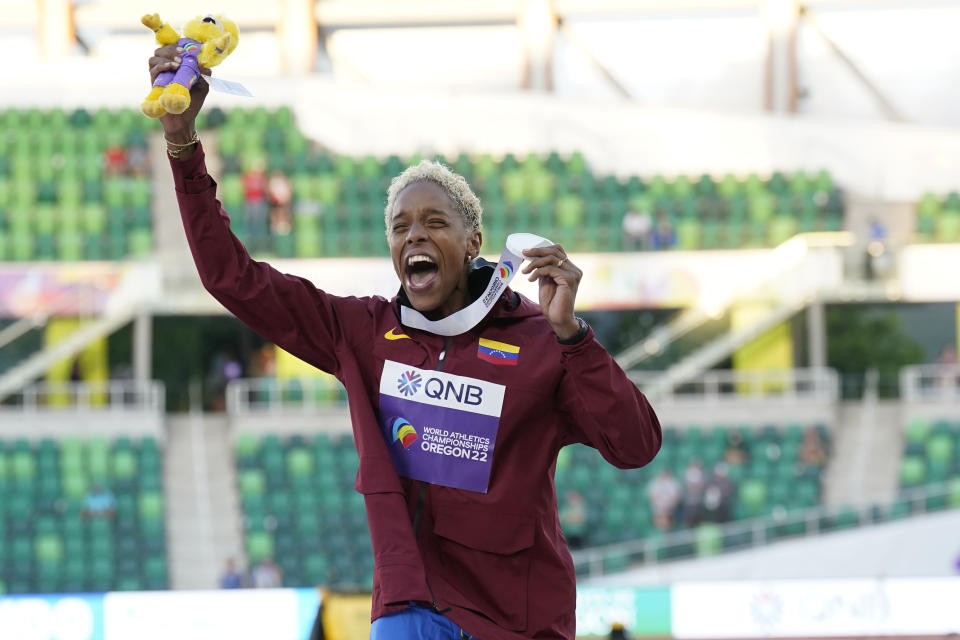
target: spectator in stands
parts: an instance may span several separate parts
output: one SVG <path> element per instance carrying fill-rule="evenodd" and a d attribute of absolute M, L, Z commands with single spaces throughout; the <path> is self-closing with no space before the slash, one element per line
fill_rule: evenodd
<path fill-rule="evenodd" d="M 683 525 L 689 527 L 696 526 L 699 522 L 701 505 L 706 479 L 701 462 L 697 459 L 692 459 L 684 473 L 683 486 L 683 495 L 681 505 L 681 510 Z"/>
<path fill-rule="evenodd" d="M 106 148 L 104 152 L 104 169 L 106 174 L 112 176 L 117 176 L 125 174 L 127 169 L 127 153 L 123 144 L 116 144 Z"/>
<path fill-rule="evenodd" d="M 268 183 L 268 198 L 270 207 L 269 216 L 271 233 L 275 235 L 285 235 L 290 233 L 292 229 L 292 184 L 284 172 L 277 170 L 271 173 Z"/>
<path fill-rule="evenodd" d="M 671 224 L 667 215 L 661 211 L 658 216 L 657 224 L 651 237 L 651 248 L 655 250 L 664 250 L 673 248 L 677 241 L 676 232 Z"/>
<path fill-rule="evenodd" d="M 234 558 L 227 558 L 224 570 L 220 577 L 219 584 L 221 589 L 237 589 L 245 586 L 243 574 L 236 569 Z"/>
<path fill-rule="evenodd" d="M 890 265 L 890 258 L 887 249 L 887 228 L 883 221 L 878 218 L 871 218 L 869 226 L 869 234 L 864 259 L 864 275 L 867 280 L 882 278 L 888 273 Z"/>
<path fill-rule="evenodd" d="M 715 465 L 712 475 L 703 492 L 703 521 L 722 523 L 730 520 L 734 487 L 728 476 L 726 464 L 721 462 Z"/>
<path fill-rule="evenodd" d="M 804 433 L 804 438 L 798 453 L 799 461 L 803 467 L 822 467 L 826 462 L 826 449 L 818 431 L 815 427 L 811 426 L 806 429 Z"/>
<path fill-rule="evenodd" d="M 589 443 L 617 468 L 636 468 L 650 463 L 663 440 L 660 424 L 648 401 L 596 340 L 589 325 L 573 313 L 582 273 L 561 246 L 527 242 L 505 253 L 501 266 L 480 259 L 482 208 L 466 181 L 439 163 L 425 161 L 404 171 L 390 183 L 384 213 L 387 243 L 400 286 L 396 298 L 337 296 L 253 259 L 232 232 L 207 168 L 194 121 L 209 87 L 202 79 L 191 87 L 191 105 L 185 113 L 161 117 L 184 229 L 203 284 L 225 307 L 269 341 L 340 380 L 347 389 L 359 465 L 354 488 L 364 496 L 375 561 L 371 639 L 428 640 L 453 637 L 574 639 L 577 579 L 561 531 L 553 477 L 559 449 L 570 443 Z M 515 272 L 539 283 L 539 305 L 510 290 L 506 282 Z M 180 67 L 175 45 L 160 48 L 150 62 L 151 76 Z M 438 400 L 438 383 L 447 399 Z"/>
<path fill-rule="evenodd" d="M 143 144 L 134 144 L 129 147 L 127 151 L 127 166 L 130 174 L 138 177 L 147 176 L 149 169 L 149 159 L 147 146 Z"/>
<path fill-rule="evenodd" d="M 741 434 L 735 431 L 728 434 L 727 442 L 727 446 L 724 453 L 724 461 L 727 465 L 734 466 L 744 465 L 749 459 L 749 452 Z"/>
<path fill-rule="evenodd" d="M 103 518 L 112 519 L 115 515 L 115 498 L 112 492 L 98 483 L 93 483 L 84 500 L 82 513 L 85 518 Z"/>
<path fill-rule="evenodd" d="M 609 640 L 630 640 L 630 639 L 623 624 L 619 623 L 613 623 L 611 626 L 611 630 L 608 636 Z"/>
<path fill-rule="evenodd" d="M 560 507 L 559 515 L 564 534 L 569 546 L 574 549 L 584 546 L 588 515 L 585 500 L 582 494 L 577 491 L 571 490 L 566 493 L 564 504 Z"/>
<path fill-rule="evenodd" d="M 652 219 L 650 213 L 646 211 L 638 211 L 630 210 L 624 215 L 622 223 L 623 239 L 623 250 L 630 251 L 645 250 L 649 248 L 650 236 L 652 228 Z"/>
<path fill-rule="evenodd" d="M 242 365 L 232 352 L 221 349 L 214 356 L 209 366 L 206 381 L 207 391 L 209 399 L 209 408 L 214 411 L 225 411 L 225 391 L 228 383 L 233 380 L 242 377 L 243 371 Z"/>
<path fill-rule="evenodd" d="M 278 588 L 282 586 L 283 580 L 283 573 L 281 568 L 277 565 L 272 557 L 265 557 L 256 565 L 251 573 L 253 586 L 256 588 Z"/>
<path fill-rule="evenodd" d="M 249 376 L 255 378 L 271 378 L 275 376 L 276 372 L 276 349 L 274 345 L 267 343 L 255 351 L 251 358 Z"/>
<path fill-rule="evenodd" d="M 267 197 L 267 178 L 262 162 L 256 162 L 242 175 L 242 183 L 245 197 L 244 220 L 244 227 L 250 239 L 251 250 L 258 251 L 268 247 L 269 218 L 269 209 Z"/>
<path fill-rule="evenodd" d="M 678 482 L 669 469 L 665 469 L 648 485 L 647 493 L 652 505 L 654 526 L 663 531 L 668 531 L 673 527 L 674 517 L 681 498 L 681 488 Z"/>
<path fill-rule="evenodd" d="M 939 369 L 935 382 L 936 387 L 941 388 L 951 388 L 956 386 L 957 368 L 957 348 L 955 344 L 951 343 L 943 347 L 937 359 L 936 363 Z"/>

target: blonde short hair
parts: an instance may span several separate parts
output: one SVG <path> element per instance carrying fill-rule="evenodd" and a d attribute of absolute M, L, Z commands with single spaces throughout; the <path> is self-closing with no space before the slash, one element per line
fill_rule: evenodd
<path fill-rule="evenodd" d="M 452 171 L 441 163 L 423 159 L 419 164 L 407 168 L 399 175 L 392 179 L 387 192 L 387 199 L 384 216 L 387 233 L 389 233 L 391 215 L 399 193 L 408 186 L 416 182 L 425 181 L 433 182 L 443 189 L 453 202 L 461 216 L 468 231 L 477 231 L 481 230 L 482 210 L 480 200 L 474 193 L 464 177 Z"/>

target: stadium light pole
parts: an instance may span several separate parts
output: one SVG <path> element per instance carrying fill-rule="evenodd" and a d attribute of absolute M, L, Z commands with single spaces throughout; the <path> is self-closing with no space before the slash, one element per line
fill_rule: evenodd
<path fill-rule="evenodd" d="M 281 57 L 286 73 L 304 74 L 312 72 L 314 68 L 317 48 L 317 36 L 318 26 L 314 11 L 314 3 L 310 0 L 284 0 L 279 3 L 276 28 L 281 49 Z"/>
<path fill-rule="evenodd" d="M 553 91 L 552 63 L 554 36 L 558 26 L 557 14 L 552 0 L 527 0 L 518 16 L 518 25 L 522 31 L 524 42 L 524 88 L 546 91 Z"/>
<path fill-rule="evenodd" d="M 39 41 L 39 54 L 40 58 L 53 59 L 63 58 L 68 55 L 75 41 L 75 33 L 71 0 L 38 0 L 37 5 L 37 13 Z"/>
<path fill-rule="evenodd" d="M 765 0 L 765 13 L 768 31 L 768 52 L 766 68 L 765 97 L 765 109 L 777 113 L 795 113 L 797 109 L 797 71 L 796 38 L 800 9 L 798 0 Z"/>

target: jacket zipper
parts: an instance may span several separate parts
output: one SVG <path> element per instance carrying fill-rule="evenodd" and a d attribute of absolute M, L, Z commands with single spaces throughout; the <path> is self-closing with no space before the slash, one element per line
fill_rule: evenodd
<path fill-rule="evenodd" d="M 418 496 L 412 523 L 415 540 L 418 538 L 419 527 L 423 509 L 425 498 L 427 491 L 427 484 L 418 480 Z M 450 336 L 445 336 L 442 349 L 439 355 L 435 371 L 442 371 L 445 363 L 445 359 L 451 340 Z M 437 613 L 442 614 L 452 610 L 449 608 L 441 609 L 432 590 L 429 580 L 425 575 L 425 581 L 432 600 L 432 607 Z"/>

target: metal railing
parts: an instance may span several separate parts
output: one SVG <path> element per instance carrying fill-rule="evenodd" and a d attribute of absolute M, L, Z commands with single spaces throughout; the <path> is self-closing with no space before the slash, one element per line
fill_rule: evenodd
<path fill-rule="evenodd" d="M 900 374 L 900 393 L 903 400 L 909 402 L 941 402 L 960 401 L 960 365 L 952 364 L 930 364 L 928 365 L 911 365 L 902 368 Z"/>
<path fill-rule="evenodd" d="M 228 383 L 225 394 L 227 412 L 232 414 L 273 413 L 284 411 L 301 412 L 308 412 L 323 408 L 346 406 L 346 393 L 342 386 L 334 377 L 308 377 L 281 380 L 273 378 L 256 378 L 232 380 Z"/>
<path fill-rule="evenodd" d="M 158 381 L 114 380 L 98 382 L 63 382 L 55 383 L 45 382 L 35 383 L 9 395 L 0 406 L 0 412 L 12 412 L 27 413 L 73 411 L 134 411 L 160 414 L 164 411 L 165 393 L 163 382 Z"/>
<path fill-rule="evenodd" d="M 786 402 L 806 401 L 828 403 L 836 402 L 839 397 L 840 382 L 837 372 L 829 368 L 804 368 L 800 369 L 755 371 L 719 370 L 708 371 L 677 386 L 659 386 L 662 372 L 633 371 L 627 374 L 642 390 L 654 389 L 660 402 L 686 402 L 710 404 L 714 405 L 721 402 L 740 403 L 751 400 L 782 400 Z"/>
<path fill-rule="evenodd" d="M 596 577 L 617 571 L 679 560 L 714 556 L 730 551 L 736 551 L 762 546 L 778 540 L 792 539 L 874 525 L 910 516 L 952 508 L 960 508 L 960 504 L 949 504 L 951 490 L 948 483 L 938 483 L 900 491 L 900 500 L 884 505 L 872 505 L 858 508 L 850 507 L 830 508 L 819 506 L 793 512 L 786 511 L 718 525 L 719 531 L 719 549 L 704 541 L 697 529 L 687 529 L 664 534 L 662 538 L 657 537 L 637 539 L 577 550 L 572 553 L 574 564 L 580 577 Z"/>

